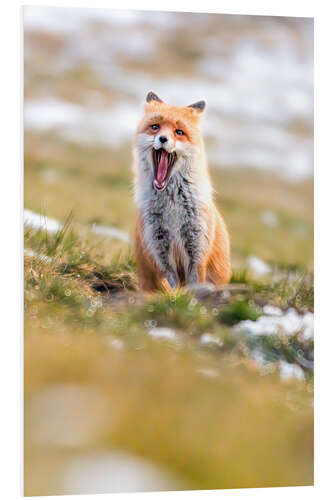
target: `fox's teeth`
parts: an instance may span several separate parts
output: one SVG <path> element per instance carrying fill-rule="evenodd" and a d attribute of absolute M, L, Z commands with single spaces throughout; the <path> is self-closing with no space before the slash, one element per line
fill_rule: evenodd
<path fill-rule="evenodd" d="M 171 167 L 174 165 L 176 158 L 176 154 L 174 153 L 169 153 L 168 162 L 168 166 Z"/>

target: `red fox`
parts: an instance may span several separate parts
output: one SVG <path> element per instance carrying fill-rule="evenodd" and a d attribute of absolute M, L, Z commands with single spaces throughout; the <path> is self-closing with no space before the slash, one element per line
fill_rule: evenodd
<path fill-rule="evenodd" d="M 208 281 L 214 284 L 228 283 L 231 273 L 229 236 L 226 226 L 213 201 L 211 183 L 207 168 L 203 142 L 199 128 L 200 116 L 205 108 L 205 101 L 200 101 L 185 107 L 179 107 L 166 104 L 154 92 L 149 92 L 146 98 L 145 113 L 137 129 L 134 152 L 135 198 L 138 208 L 138 213 L 135 236 L 135 251 L 141 288 L 146 291 L 169 290 L 182 285 L 191 285 Z"/>

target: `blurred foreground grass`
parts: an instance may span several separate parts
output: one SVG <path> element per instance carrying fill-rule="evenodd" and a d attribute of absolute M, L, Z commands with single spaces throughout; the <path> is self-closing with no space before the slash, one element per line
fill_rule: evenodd
<path fill-rule="evenodd" d="M 26 404 L 26 445 L 25 494 L 52 494 L 64 492 L 57 482 L 56 467 L 47 482 L 41 471 L 54 463 L 65 469 L 70 456 L 93 450 L 107 450 L 122 449 L 166 467 L 177 479 L 182 488 L 202 489 L 302 485 L 311 485 L 313 480 L 312 463 L 313 423 L 311 390 L 307 392 L 305 384 L 293 383 L 282 385 L 276 373 L 262 377 L 231 355 L 215 356 L 190 348 L 178 350 L 166 342 L 161 344 L 140 336 L 132 341 L 134 345 L 120 350 L 109 345 L 105 336 L 89 323 L 83 329 L 73 326 L 58 317 L 57 326 L 50 327 L 49 318 L 27 314 L 26 324 L 29 334 L 25 342 Z M 67 413 L 66 408 L 57 408 L 60 415 L 44 422 L 48 415 L 47 408 L 40 406 L 46 414 L 30 411 L 34 406 L 34 396 L 47 388 L 61 388 L 67 385 L 93 389 L 79 415 L 77 421 L 62 422 Z M 67 427 L 83 426 L 84 433 L 79 442 L 65 441 Z M 37 426 L 46 428 L 46 433 L 38 441 L 34 440 Z M 203 376 L 210 371 L 219 373 L 216 377 Z M 89 421 L 92 417 L 97 428 L 90 429 Z M 97 409 L 101 414 L 88 416 Z"/>

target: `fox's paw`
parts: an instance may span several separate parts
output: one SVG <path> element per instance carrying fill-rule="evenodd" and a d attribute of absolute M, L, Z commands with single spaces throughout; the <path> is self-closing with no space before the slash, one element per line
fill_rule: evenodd
<path fill-rule="evenodd" d="M 176 275 L 173 271 L 168 271 L 165 273 L 165 277 L 169 284 L 172 289 L 173 289 L 177 288 L 178 284 L 178 279 Z"/>

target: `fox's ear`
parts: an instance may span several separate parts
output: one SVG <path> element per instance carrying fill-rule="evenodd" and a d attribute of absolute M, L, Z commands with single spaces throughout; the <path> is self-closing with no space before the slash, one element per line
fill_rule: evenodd
<path fill-rule="evenodd" d="M 200 101 L 194 103 L 188 106 L 189 107 L 195 109 L 197 112 L 202 113 L 204 110 L 206 106 L 206 102 L 204 100 L 200 100 Z"/>
<path fill-rule="evenodd" d="M 150 93 L 149 91 L 146 97 L 146 102 L 148 103 L 152 101 L 163 102 L 154 92 L 150 91 Z"/>

